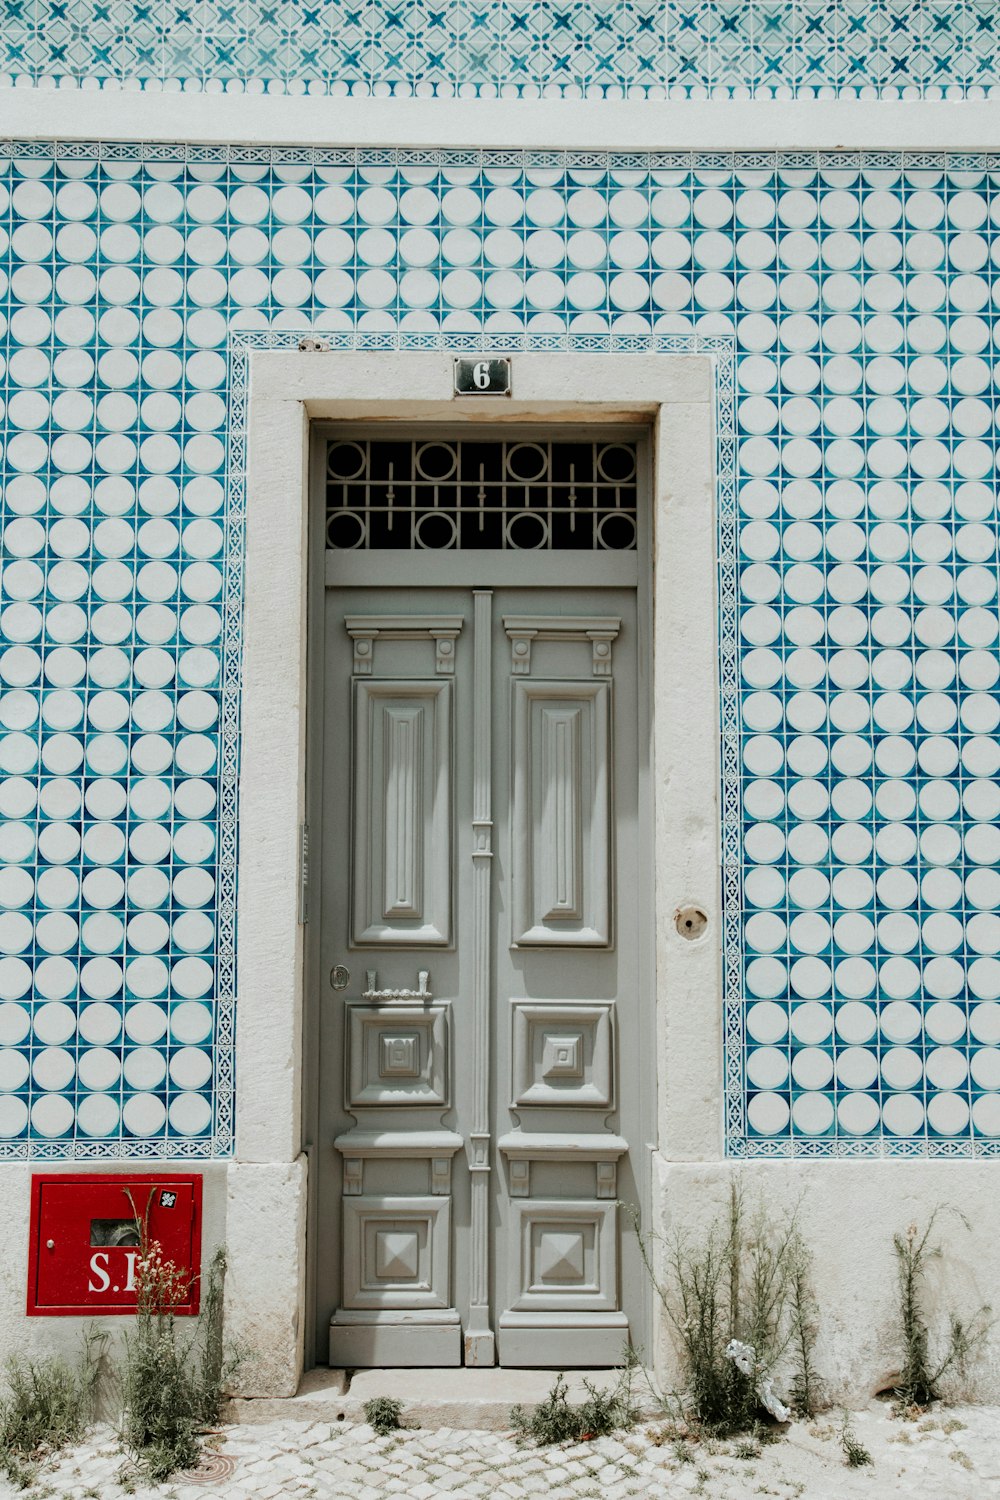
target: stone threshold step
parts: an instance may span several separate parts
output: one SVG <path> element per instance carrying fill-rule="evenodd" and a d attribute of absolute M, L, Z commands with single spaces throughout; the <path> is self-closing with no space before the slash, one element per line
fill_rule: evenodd
<path fill-rule="evenodd" d="M 472 1429 L 502 1431 L 509 1428 L 509 1415 L 512 1405 L 535 1406 L 547 1396 L 557 1378 L 555 1370 L 497 1368 L 489 1369 L 462 1368 L 374 1369 L 347 1371 L 320 1367 L 305 1373 L 295 1397 L 231 1398 L 223 1416 L 232 1423 L 255 1424 L 292 1420 L 305 1422 L 362 1423 L 364 1402 L 381 1395 L 401 1401 L 404 1418 L 426 1429 Z M 601 1390 L 614 1385 L 619 1375 L 618 1370 L 566 1371 L 569 1401 L 577 1404 L 586 1398 L 585 1378 Z M 651 1415 L 654 1409 L 648 1384 L 638 1370 L 632 1384 L 635 1403 Z"/>

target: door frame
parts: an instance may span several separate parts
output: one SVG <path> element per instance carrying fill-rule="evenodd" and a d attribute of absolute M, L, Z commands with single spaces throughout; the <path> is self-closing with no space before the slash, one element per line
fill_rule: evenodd
<path fill-rule="evenodd" d="M 461 425 L 642 426 L 651 429 L 652 627 L 651 790 L 655 887 L 656 1139 L 645 1144 L 662 1161 L 712 1161 L 722 1156 L 722 1012 L 716 536 L 714 497 L 712 357 L 704 355 L 521 353 L 512 356 L 514 398 L 497 402 L 453 394 L 452 356 L 444 352 L 335 353 L 258 351 L 251 358 L 237 962 L 237 1161 L 286 1170 L 269 1176 L 284 1196 L 284 1241 L 276 1250 L 297 1288 L 297 1312 L 284 1355 L 299 1372 L 315 1361 L 314 1174 L 316 1143 L 306 998 L 311 989 L 301 905 L 307 799 L 307 646 L 324 591 L 310 582 L 310 557 L 324 550 L 309 542 L 316 509 L 309 504 L 310 429 L 313 422 Z M 693 941 L 678 914 L 690 904 L 709 918 Z M 651 1215 L 654 1227 L 664 1217 L 653 1170 Z"/>
<path fill-rule="evenodd" d="M 401 586 L 433 591 L 453 589 L 466 593 L 470 607 L 475 590 L 531 592 L 544 613 L 544 597 L 562 563 L 560 585 L 584 593 L 600 587 L 626 592 L 635 599 L 637 638 L 633 645 L 637 710 L 636 739 L 639 950 L 637 957 L 637 1040 L 654 1029 L 654 938 L 651 767 L 651 508 L 652 437 L 649 422 L 556 424 L 537 420 L 463 425 L 403 421 L 374 424 L 313 421 L 310 431 L 310 621 L 307 699 L 306 819 L 313 855 L 308 896 L 312 917 L 329 910 L 331 897 L 324 893 L 324 803 L 328 796 L 351 797 L 350 767 L 332 767 L 326 743 L 327 609 L 343 588 L 354 593 L 344 609 L 368 611 L 367 595 Z M 637 447 L 636 548 L 630 551 L 506 551 L 500 555 L 475 551 L 342 551 L 331 558 L 325 547 L 326 504 L 325 449 L 336 438 L 371 440 L 492 440 L 506 439 L 596 442 L 632 441 Z M 306 933 L 304 1019 L 305 1058 L 304 1099 L 306 1137 L 317 1144 L 316 1169 L 309 1182 L 308 1222 L 313 1246 L 328 1247 L 308 1257 L 307 1343 L 312 1336 L 318 1357 L 328 1320 L 321 1293 L 330 1293 L 330 1266 L 318 1267 L 330 1257 L 335 1277 L 343 1273 L 342 1197 L 322 1188 L 321 1173 L 329 1170 L 329 1114 L 322 1105 L 331 1084 L 329 1069 L 320 1076 L 322 1014 L 331 999 L 321 954 L 321 923 L 311 919 Z M 466 1367 L 476 1364 L 472 1349 L 490 1365 L 500 1347 L 507 1278 L 496 1259 L 496 1196 L 505 1177 L 501 1145 L 504 1111 L 493 1107 L 509 1088 L 509 1079 L 497 1076 L 498 1033 L 509 1008 L 494 995 L 489 1008 L 489 1126 L 480 1147 L 488 1159 L 487 1181 L 472 1179 L 471 1254 L 488 1256 L 490 1323 L 482 1323 L 486 1309 L 462 1309 Z M 643 1146 L 653 1126 L 655 1079 L 652 1050 L 641 1046 L 628 1055 L 629 1073 L 625 1074 L 625 1055 L 615 1042 L 620 1091 L 634 1091 L 640 1128 L 626 1131 L 638 1196 L 645 1218 L 650 1200 L 650 1162 Z M 618 1281 L 623 1303 L 626 1267 L 631 1270 L 631 1336 L 638 1347 L 650 1347 L 650 1293 L 634 1255 L 617 1252 Z M 475 1229 L 476 1190 L 488 1190 L 486 1252 Z M 451 848 L 452 871 L 468 870 L 469 849 L 464 844 Z M 619 1357 L 621 1332 L 607 1330 L 600 1335 Z M 627 1217 L 619 1212 L 617 1234 L 623 1245 L 628 1233 Z M 452 1230 L 454 1256 L 458 1223 Z M 605 1361 L 591 1354 L 594 1367 Z M 475 633 L 470 611 L 468 631 Z"/>

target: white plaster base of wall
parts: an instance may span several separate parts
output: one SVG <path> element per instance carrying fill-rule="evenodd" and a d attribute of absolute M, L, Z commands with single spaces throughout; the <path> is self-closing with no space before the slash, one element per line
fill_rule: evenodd
<path fill-rule="evenodd" d="M 76 1345 L 79 1337 L 80 1324 L 77 1319 L 61 1318 L 28 1320 L 25 1315 L 28 1255 L 31 1168 L 29 1164 L 5 1163 L 0 1166 L 0 1200 L 4 1205 L 3 1253 L 0 1257 L 0 1348 L 5 1354 L 30 1349 L 32 1353 L 65 1352 Z M 116 1321 L 108 1319 L 109 1326 Z"/>
<path fill-rule="evenodd" d="M 672 1163 L 653 1153 L 653 1228 L 666 1239 L 679 1230 L 693 1240 L 727 1210 L 731 1183 L 741 1179 L 749 1205 L 761 1202 L 776 1216 L 799 1208 L 800 1225 L 814 1258 L 813 1279 L 820 1310 L 816 1363 L 830 1402 L 859 1403 L 890 1383 L 898 1366 L 897 1289 L 892 1236 L 914 1222 L 922 1229 L 938 1204 L 960 1209 L 972 1226 L 967 1230 L 955 1213 L 942 1214 L 934 1237 L 946 1253 L 930 1266 L 927 1282 L 933 1331 L 944 1330 L 950 1311 L 967 1317 L 984 1304 L 995 1300 L 995 1247 L 1000 1235 L 1000 1201 L 993 1162 L 869 1161 Z M 236 1385 L 243 1396 L 292 1397 L 299 1383 L 304 1320 L 306 1161 L 289 1164 L 214 1164 L 204 1167 L 204 1265 L 218 1243 L 228 1247 L 227 1332 L 250 1352 Z M 30 1164 L 0 1165 L 0 1197 L 5 1209 L 4 1255 L 0 1259 L 0 1351 L 76 1356 L 85 1319 L 24 1317 L 27 1266 Z M 970 1394 L 978 1399 L 1000 1401 L 1000 1326 L 993 1329 L 976 1367 Z M 669 1388 L 678 1378 L 668 1321 L 661 1317 L 654 1352 L 658 1379 Z M 126 1320 L 108 1317 L 100 1323 L 117 1336 Z M 656 1253 L 661 1277 L 666 1273 L 662 1245 Z M 151 1171 L 168 1164 L 142 1164 Z"/>
<path fill-rule="evenodd" d="M 294 1395 L 301 1371 L 305 1258 L 306 1163 L 304 1157 L 292 1164 L 207 1164 L 199 1169 L 204 1176 L 202 1262 L 206 1270 L 217 1246 L 226 1244 L 229 1266 L 226 1284 L 227 1337 L 246 1346 L 250 1355 L 240 1373 L 239 1390 L 246 1395 Z M 32 1171 L 93 1173 L 93 1164 L 54 1164 L 5 1163 L 0 1166 L 0 1201 L 4 1210 L 3 1253 L 0 1257 L 0 1356 L 22 1352 L 36 1358 L 54 1353 L 72 1361 L 80 1352 L 82 1330 L 93 1321 L 117 1339 L 130 1320 L 120 1317 L 85 1318 L 57 1316 L 28 1318 L 25 1313 L 29 1239 L 30 1188 Z M 136 1170 L 170 1172 L 171 1163 L 154 1161 L 136 1164 Z M 127 1164 L 102 1165 L 98 1171 L 127 1171 Z"/>
<path fill-rule="evenodd" d="M 307 1168 L 304 1155 L 292 1164 L 235 1163 L 229 1166 L 226 1233 L 229 1263 L 226 1326 L 228 1336 L 249 1355 L 237 1374 L 235 1386 L 242 1396 L 294 1396 L 302 1370 L 306 1271 L 305 1236 Z"/>
<path fill-rule="evenodd" d="M 797 1210 L 802 1233 L 813 1256 L 813 1282 L 820 1309 L 815 1361 L 829 1402 L 857 1404 L 890 1385 L 899 1368 L 899 1320 L 893 1235 L 916 1223 L 921 1233 L 939 1204 L 959 1209 L 970 1225 L 967 1230 L 956 1213 L 941 1213 L 932 1239 L 943 1246 L 943 1256 L 930 1264 L 926 1283 L 932 1335 L 947 1331 L 949 1313 L 968 1317 L 985 1304 L 996 1303 L 996 1246 L 1000 1230 L 1000 1212 L 995 1163 L 988 1161 L 869 1161 L 670 1163 L 654 1152 L 654 1230 L 668 1242 L 677 1231 L 695 1242 L 713 1220 L 728 1213 L 731 1184 L 741 1180 L 749 1207 L 761 1203 L 776 1216 Z M 993 1327 L 972 1372 L 968 1395 L 981 1400 L 1000 1401 L 1000 1327 Z M 669 1388 L 680 1378 L 669 1322 L 665 1316 L 659 1322 L 655 1363 L 659 1380 Z M 657 1246 L 658 1273 L 666 1278 L 665 1249 Z"/>

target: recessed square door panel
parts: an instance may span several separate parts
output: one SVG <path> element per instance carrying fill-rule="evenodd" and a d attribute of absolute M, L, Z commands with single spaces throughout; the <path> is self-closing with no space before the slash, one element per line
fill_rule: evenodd
<path fill-rule="evenodd" d="M 565 1105 L 612 1108 L 614 1100 L 613 1079 L 613 1008 L 611 1004 L 581 1004 L 570 1001 L 548 1003 L 514 1000 L 512 1006 L 512 1107 L 535 1105 Z"/>
<path fill-rule="evenodd" d="M 452 685 L 450 681 L 365 681 L 355 681 L 353 767 L 354 793 L 352 939 L 355 945 L 447 945 L 451 938 Z"/>
<path fill-rule="evenodd" d="M 448 1005 L 430 1005 L 395 1002 L 390 1006 L 348 1002 L 346 1009 L 347 1041 L 347 1107 L 422 1105 L 445 1107 L 449 1103 Z"/>
<path fill-rule="evenodd" d="M 443 1309 L 449 1305 L 450 1199 L 443 1197 L 400 1197 L 375 1195 L 344 1199 L 344 1305 L 345 1309 Z"/>
<path fill-rule="evenodd" d="M 509 1311 L 575 1311 L 608 1312 L 617 1310 L 616 1204 L 584 1201 L 531 1199 L 512 1204 L 520 1253 L 515 1257 Z"/>
<path fill-rule="evenodd" d="M 610 820 L 612 768 L 609 718 L 612 683 L 513 681 L 512 915 L 514 945 L 610 947 L 612 914 Z"/>

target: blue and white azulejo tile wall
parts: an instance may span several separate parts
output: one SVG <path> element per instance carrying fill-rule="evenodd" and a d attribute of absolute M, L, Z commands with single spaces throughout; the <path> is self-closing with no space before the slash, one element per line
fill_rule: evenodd
<path fill-rule="evenodd" d="M 8 1156 L 206 1156 L 231 1150 L 238 686 L 246 352 L 320 327 L 337 346 L 713 351 L 718 389 L 728 1147 L 733 1154 L 988 1154 L 1000 1149 L 1000 718 L 994 371 L 1000 229 L 1000 159 L 845 155 L 623 157 L 14 143 L 0 161 L 4 406 L 0 739 L 0 1152 Z"/>
<path fill-rule="evenodd" d="M 832 97 L 982 97 L 998 87 L 996 0 L 70 0 L 6 0 L 0 39 L 0 80 L 60 86 L 364 95 L 447 97 Z"/>

